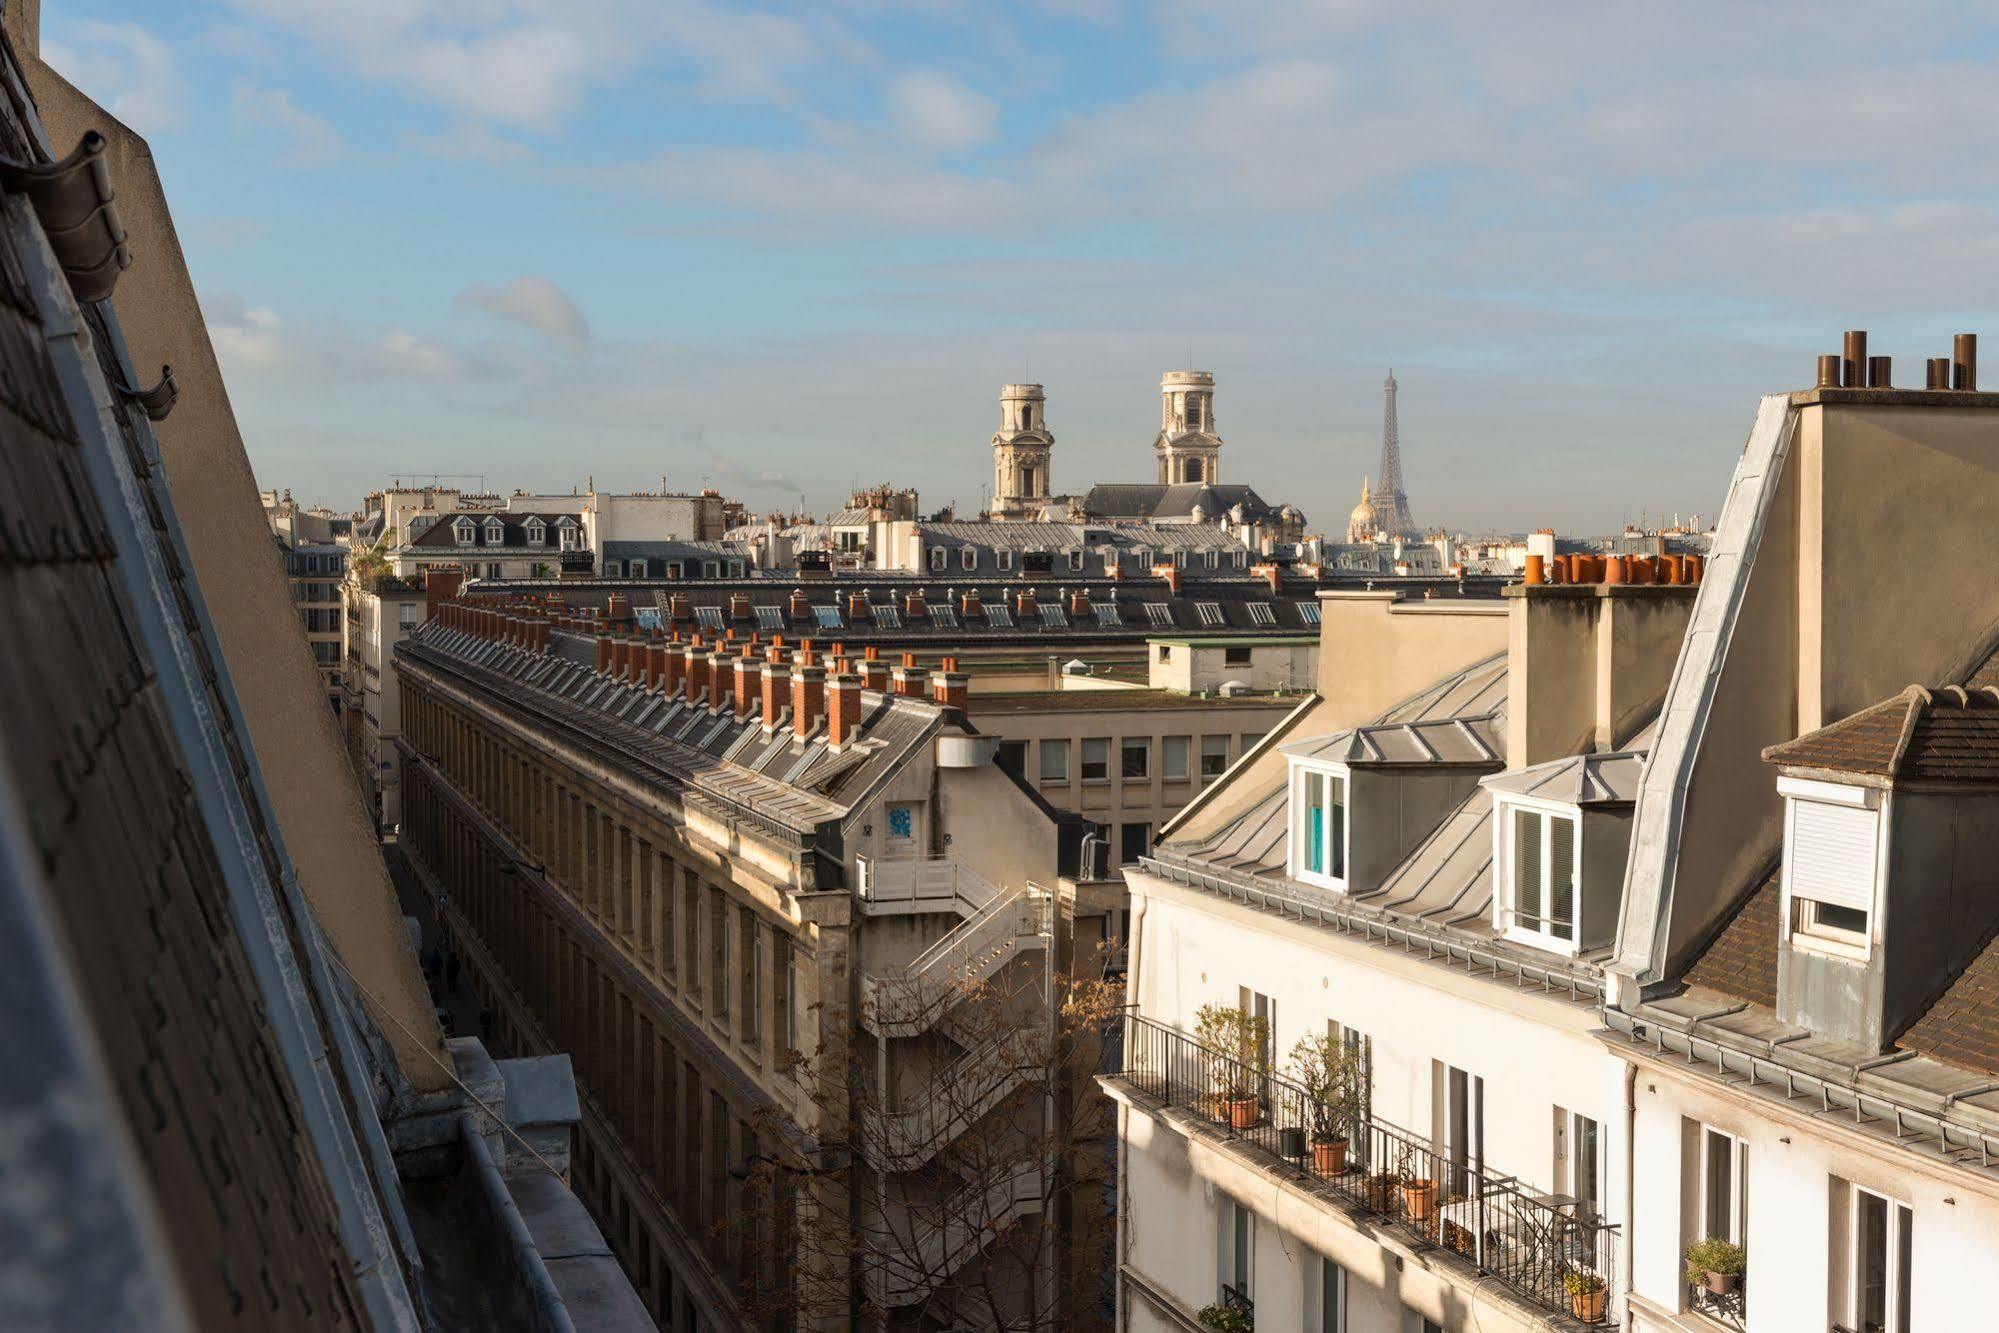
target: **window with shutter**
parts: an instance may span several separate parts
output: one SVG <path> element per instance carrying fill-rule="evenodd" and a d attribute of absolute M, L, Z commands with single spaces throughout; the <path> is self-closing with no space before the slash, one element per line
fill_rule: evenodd
<path fill-rule="evenodd" d="M 1794 935 L 1811 941 L 1865 950 L 1868 946 L 1875 893 L 1877 843 L 1880 817 L 1877 810 L 1792 797 L 1789 801 L 1789 836 L 1786 852 L 1785 880 L 1790 906 L 1789 917 Z"/>

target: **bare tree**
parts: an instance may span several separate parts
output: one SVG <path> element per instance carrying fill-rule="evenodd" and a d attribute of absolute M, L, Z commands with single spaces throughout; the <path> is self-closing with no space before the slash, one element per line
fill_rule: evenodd
<path fill-rule="evenodd" d="M 807 1166 L 768 1157 L 750 1165 L 749 1205 L 732 1221 L 759 1280 L 744 1305 L 770 1326 L 877 1325 L 888 1328 L 1093 1329 L 1110 1324 L 1116 1122 L 1094 1075 L 1113 1067 L 1122 1045 L 1123 983 L 1050 974 L 1038 967 L 1009 969 L 994 981 L 925 994 L 872 996 L 846 1058 L 846 1078 L 804 1077 L 800 1082 L 846 1104 L 815 1105 L 820 1125 L 846 1124 L 845 1141 L 820 1145 Z M 923 1008 L 921 1024 L 907 1019 L 912 1003 Z M 841 1058 L 822 1050 L 805 1063 Z"/>

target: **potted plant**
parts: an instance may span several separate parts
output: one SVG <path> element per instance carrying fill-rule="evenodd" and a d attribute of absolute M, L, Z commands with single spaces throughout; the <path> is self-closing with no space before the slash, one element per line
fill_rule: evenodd
<path fill-rule="evenodd" d="M 1746 1265 L 1746 1252 L 1742 1247 L 1719 1237 L 1708 1237 L 1690 1244 L 1684 1252 L 1690 1280 L 1701 1279 L 1707 1290 L 1717 1295 L 1729 1295 L 1738 1290 Z"/>
<path fill-rule="evenodd" d="M 1362 1194 L 1365 1205 L 1374 1212 L 1386 1214 L 1394 1212 L 1398 1179 L 1394 1173 L 1385 1171 L 1368 1176 L 1363 1185 Z"/>
<path fill-rule="evenodd" d="M 1215 1303 L 1202 1308 L 1197 1314 L 1197 1320 L 1205 1328 L 1213 1330 L 1217 1333 L 1253 1333 L 1253 1320 L 1251 1315 L 1234 1306 Z"/>
<path fill-rule="evenodd" d="M 1326 1032 L 1302 1037 L 1290 1051 L 1288 1067 L 1293 1078 L 1305 1093 L 1314 1173 L 1326 1178 L 1345 1173 L 1349 1130 L 1354 1114 L 1354 1059 L 1342 1042 Z"/>
<path fill-rule="evenodd" d="M 1210 1049 L 1209 1078 L 1213 1103 L 1209 1114 L 1239 1130 L 1253 1128 L 1261 1117 L 1261 1090 L 1268 1063 L 1269 1027 L 1266 1019 L 1232 1006 L 1209 1004 L 1197 1011 L 1196 1033 L 1199 1040 Z"/>
<path fill-rule="evenodd" d="M 1573 1315 L 1580 1322 L 1587 1325 L 1601 1324 L 1605 1318 L 1608 1293 L 1607 1283 L 1601 1276 L 1587 1269 L 1569 1268 L 1563 1275 L 1564 1288 L 1569 1297 Z"/>
<path fill-rule="evenodd" d="M 1412 1221 L 1426 1224 L 1434 1214 L 1436 1201 L 1436 1182 L 1419 1174 L 1420 1162 L 1416 1149 L 1410 1145 L 1401 1150 L 1396 1171 L 1404 1213 Z"/>

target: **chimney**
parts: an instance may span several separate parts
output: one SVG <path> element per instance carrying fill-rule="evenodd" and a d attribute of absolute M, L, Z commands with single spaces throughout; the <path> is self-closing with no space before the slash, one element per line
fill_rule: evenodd
<path fill-rule="evenodd" d="M 773 659 L 764 664 L 761 673 L 762 703 L 762 726 L 767 733 L 776 729 L 779 716 L 789 695 L 789 669 L 780 661 Z"/>
<path fill-rule="evenodd" d="M 859 677 L 842 674 L 830 678 L 827 683 L 827 716 L 829 745 L 836 753 L 858 736 L 861 716 L 861 697 L 862 685 Z"/>
<path fill-rule="evenodd" d="M 549 652 L 551 630 L 549 623 L 546 619 L 536 621 L 534 627 L 533 647 L 536 654 L 545 655 Z"/>
<path fill-rule="evenodd" d="M 700 647 L 690 647 L 686 660 L 686 675 L 683 681 L 683 697 L 690 706 L 700 706 L 707 689 L 709 664 L 709 653 Z"/>
<path fill-rule="evenodd" d="M 667 645 L 661 640 L 654 639 L 645 646 L 647 665 L 645 685 L 649 690 L 657 690 L 661 688 L 666 674 Z"/>
<path fill-rule="evenodd" d="M 608 675 L 612 667 L 612 644 L 608 635 L 598 634 L 595 643 L 595 669 L 599 675 Z"/>
<path fill-rule="evenodd" d="M 850 593 L 847 600 L 847 616 L 850 623 L 857 625 L 869 620 L 869 600 L 863 593 Z"/>
<path fill-rule="evenodd" d="M 438 614 L 440 606 L 457 596 L 463 584 L 464 576 L 462 567 L 453 565 L 426 567 L 424 582 L 426 619 L 434 619 Z"/>
<path fill-rule="evenodd" d="M 796 665 L 792 671 L 792 718 L 794 734 L 801 741 L 811 735 L 824 711 L 826 686 L 824 668 L 811 665 Z"/>
<path fill-rule="evenodd" d="M 1952 368 L 1952 387 L 1957 390 L 1976 391 L 1977 334 L 1960 332 L 1953 337 Z"/>
<path fill-rule="evenodd" d="M 863 688 L 881 693 L 887 689 L 889 680 L 889 664 L 874 658 L 863 659 L 860 668 Z"/>
<path fill-rule="evenodd" d="M 753 654 L 746 654 L 733 662 L 733 691 L 735 698 L 735 711 L 738 718 L 747 718 L 754 711 L 759 684 L 760 664 Z"/>
<path fill-rule="evenodd" d="M 709 674 L 709 706 L 712 711 L 721 712 L 728 706 L 729 696 L 734 684 L 735 669 L 742 660 L 724 651 L 718 650 L 711 655 Z"/>
<path fill-rule="evenodd" d="M 1035 592 L 1031 589 L 1022 589 L 1015 598 L 1015 613 L 1019 622 L 1024 626 L 1038 617 L 1038 604 Z"/>
<path fill-rule="evenodd" d="M 670 595 L 669 610 L 669 615 L 672 622 L 676 624 L 685 623 L 692 618 L 689 599 L 685 593 L 676 592 Z"/>
<path fill-rule="evenodd" d="M 925 692 L 926 670 L 916 665 L 915 653 L 905 653 L 901 664 L 892 671 L 892 692 L 899 696 L 922 697 Z"/>
<path fill-rule="evenodd" d="M 908 593 L 905 598 L 904 605 L 905 620 L 913 623 L 927 619 L 927 611 L 924 593 L 920 589 Z"/>
<path fill-rule="evenodd" d="M 810 622 L 812 618 L 811 604 L 801 588 L 795 588 L 789 598 L 788 611 L 789 618 L 795 622 Z"/>
<path fill-rule="evenodd" d="M 623 624 L 633 619 L 628 597 L 625 594 L 614 592 L 609 595 L 606 618 L 615 624 Z"/>
<path fill-rule="evenodd" d="M 968 622 L 982 614 L 982 602 L 977 589 L 968 589 L 961 597 L 961 616 Z"/>
<path fill-rule="evenodd" d="M 688 651 L 685 645 L 676 641 L 665 644 L 664 670 L 660 684 L 661 692 L 669 697 L 678 692 L 685 677 Z"/>
<path fill-rule="evenodd" d="M 750 600 L 748 594 L 743 592 L 736 592 L 731 594 L 729 607 L 729 615 L 732 620 L 746 620 L 751 618 L 752 613 Z"/>
<path fill-rule="evenodd" d="M 1258 566 L 1254 572 L 1262 577 L 1273 595 L 1281 592 L 1282 584 L 1282 573 L 1280 567 L 1274 563 L 1265 563 Z"/>
<path fill-rule="evenodd" d="M 1842 382 L 1845 387 L 1864 387 L 1867 351 L 1867 335 L 1865 331 L 1852 330 L 1845 333 L 1842 363 Z"/>
<path fill-rule="evenodd" d="M 933 698 L 936 703 L 963 712 L 968 708 L 969 683 L 967 676 L 957 670 L 958 663 L 956 657 L 945 657 L 940 664 L 940 670 L 933 680 Z"/>
<path fill-rule="evenodd" d="M 1087 592 L 1079 588 L 1072 592 L 1069 598 L 1069 612 L 1072 617 L 1078 620 L 1085 620 L 1092 614 L 1091 601 Z"/>
<path fill-rule="evenodd" d="M 1951 386 L 1951 360 L 1947 357 L 1926 359 L 1926 388 L 1930 390 L 1948 390 Z"/>

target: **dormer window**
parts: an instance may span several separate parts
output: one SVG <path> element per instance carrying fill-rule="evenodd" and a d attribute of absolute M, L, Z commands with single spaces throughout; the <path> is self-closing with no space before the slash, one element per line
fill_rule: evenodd
<path fill-rule="evenodd" d="M 976 569 L 978 558 L 977 548 L 970 546 L 964 546 L 960 551 L 962 568 L 968 571 Z"/>
<path fill-rule="evenodd" d="M 504 524 L 497 518 L 489 518 L 484 524 L 484 535 L 486 544 L 495 546 L 504 544 Z"/>
<path fill-rule="evenodd" d="M 996 552 L 996 560 L 998 569 L 1002 571 L 1010 571 L 1013 567 L 1013 551 L 1009 549 L 1001 549 Z"/>
<path fill-rule="evenodd" d="M 1791 944 L 1858 961 L 1870 954 L 1880 846 L 1880 792 L 1875 789 L 1785 776 L 1779 779 L 1778 790 L 1786 799 L 1785 848 L 1782 883 L 1783 919 Z"/>
<path fill-rule="evenodd" d="M 544 546 L 546 541 L 546 526 L 543 520 L 536 517 L 528 520 L 524 526 L 525 537 L 528 544 L 532 546 Z"/>
<path fill-rule="evenodd" d="M 940 546 L 929 547 L 929 566 L 932 572 L 943 572 L 947 569 L 948 555 L 947 548 Z"/>
<path fill-rule="evenodd" d="M 1290 874 L 1303 882 L 1343 892 L 1347 889 L 1348 859 L 1348 773 L 1343 769 L 1293 762 L 1290 775 Z"/>
<path fill-rule="evenodd" d="M 1502 800 L 1495 803 L 1495 863 L 1498 875 L 1495 911 L 1497 928 L 1510 939 L 1558 953 L 1575 954 L 1578 940 L 1577 870 L 1581 862 L 1581 813 L 1573 807 Z"/>
<path fill-rule="evenodd" d="M 463 546 L 471 546 L 477 544 L 477 527 L 473 520 L 465 517 L 454 521 L 454 540 L 456 544 Z"/>

